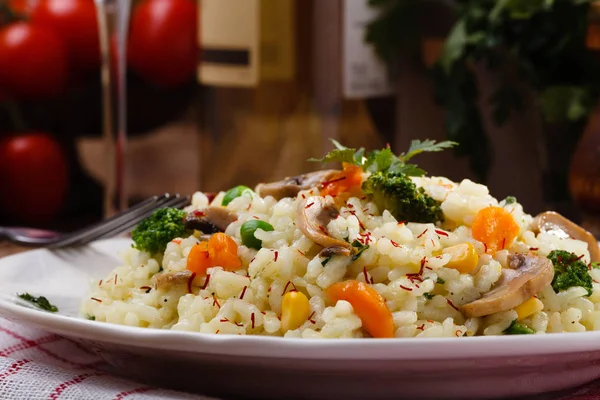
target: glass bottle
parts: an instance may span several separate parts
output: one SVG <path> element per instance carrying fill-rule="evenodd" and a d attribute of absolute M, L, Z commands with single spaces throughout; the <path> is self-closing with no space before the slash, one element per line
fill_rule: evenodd
<path fill-rule="evenodd" d="M 390 126 L 393 107 L 386 107 L 391 89 L 383 66 L 379 64 L 371 50 L 360 47 L 362 27 L 361 20 L 367 18 L 367 1 L 341 0 L 244 0 L 243 4 L 236 0 L 200 0 L 199 41 L 202 53 L 197 75 L 201 86 L 199 106 L 201 189 L 207 191 L 223 190 L 242 183 L 251 186 L 260 182 L 278 179 L 321 168 L 320 164 L 306 162 L 310 157 L 320 157 L 332 148 L 330 139 L 335 139 L 350 147 L 380 148 L 384 141 L 376 126 Z M 368 53 L 371 59 L 361 56 L 360 51 Z M 352 58 L 356 53 L 364 63 Z"/>

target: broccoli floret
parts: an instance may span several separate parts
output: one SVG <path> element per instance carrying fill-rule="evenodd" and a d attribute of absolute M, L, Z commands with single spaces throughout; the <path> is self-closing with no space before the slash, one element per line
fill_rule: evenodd
<path fill-rule="evenodd" d="M 381 211 L 387 210 L 398 220 L 426 223 L 431 223 L 443 220 L 443 214 L 439 203 L 424 192 L 423 188 L 418 188 L 409 177 L 403 174 L 394 174 L 387 172 L 378 172 L 371 175 L 363 184 L 362 188 L 365 193 L 372 196 L 373 200 Z"/>
<path fill-rule="evenodd" d="M 135 244 L 135 248 L 152 254 L 163 253 L 168 243 L 175 238 L 184 236 L 187 232 L 184 223 L 185 211 L 173 208 L 163 208 L 156 211 L 149 217 L 142 221 L 132 232 L 132 238 Z M 189 230 L 189 235 L 193 232 Z"/>
<path fill-rule="evenodd" d="M 552 282 L 552 286 L 555 292 L 564 291 L 571 287 L 578 286 L 585 288 L 588 292 L 587 296 L 591 295 L 593 290 L 592 279 L 588 272 L 588 268 L 581 258 L 574 254 L 567 251 L 559 250 L 553 250 L 548 256 L 554 266 L 555 274 Z"/>

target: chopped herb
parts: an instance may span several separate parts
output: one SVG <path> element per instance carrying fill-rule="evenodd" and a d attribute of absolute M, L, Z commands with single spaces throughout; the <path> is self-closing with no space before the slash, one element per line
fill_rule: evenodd
<path fill-rule="evenodd" d="M 552 287 L 556 293 L 563 291 L 575 286 L 584 287 L 587 291 L 587 296 L 591 296 L 593 291 L 592 278 L 589 274 L 587 265 L 576 254 L 561 250 L 553 250 L 547 257 L 552 261 L 555 271 L 552 283 Z"/>
<path fill-rule="evenodd" d="M 505 205 L 512 204 L 516 203 L 517 201 L 516 197 L 512 196 L 508 196 L 503 200 L 505 204 Z"/>
<path fill-rule="evenodd" d="M 325 258 L 321 261 L 322 266 L 324 266 L 331 260 L 332 256 L 329 256 Z"/>
<path fill-rule="evenodd" d="M 424 293 L 423 295 L 426 299 L 430 300 L 434 298 L 434 295 L 430 293 Z"/>
<path fill-rule="evenodd" d="M 367 250 L 370 246 L 368 245 L 364 245 L 357 240 L 354 240 L 351 245 L 357 249 L 357 252 L 352 256 L 352 260 L 353 262 L 357 260 L 365 250 Z"/>
<path fill-rule="evenodd" d="M 504 334 L 512 335 L 513 334 L 533 334 L 536 332 L 535 331 L 531 329 L 524 324 L 518 323 L 516 319 L 515 319 L 506 330 L 503 331 Z"/>
<path fill-rule="evenodd" d="M 592 269 L 600 269 L 600 262 L 593 262 L 590 264 Z"/>
<path fill-rule="evenodd" d="M 42 296 L 37 297 L 33 296 L 28 293 L 22 294 L 17 294 L 20 298 L 31 303 L 41 309 L 51 312 L 57 312 L 58 308 L 50 303 L 46 297 Z"/>
<path fill-rule="evenodd" d="M 313 161 L 325 163 L 330 162 L 343 162 L 362 167 L 364 171 L 373 172 L 389 172 L 395 174 L 404 174 L 408 176 L 422 176 L 426 172 L 412 164 L 405 163 L 413 157 L 424 152 L 438 152 L 456 145 L 457 143 L 450 141 L 445 141 L 437 143 L 433 140 L 428 139 L 423 141 L 415 140 L 412 141 L 408 151 L 397 156 L 388 147 L 381 150 L 375 150 L 365 155 L 365 148 L 356 149 L 345 147 L 338 142 L 332 139 L 332 142 L 336 148 L 320 159 L 309 159 L 309 161 Z"/>
<path fill-rule="evenodd" d="M 332 162 L 349 163 L 355 165 L 361 166 L 363 163 L 364 148 L 356 149 L 345 147 L 335 140 L 331 139 L 332 142 L 336 148 L 332 151 L 326 154 L 323 158 L 319 159 L 312 158 L 308 160 L 311 161 L 325 163 Z"/>
<path fill-rule="evenodd" d="M 436 281 L 437 284 L 445 284 L 445 280 L 439 277 L 438 277 Z"/>
<path fill-rule="evenodd" d="M 92 315 L 86 315 L 86 319 L 94 321 L 96 320 L 96 317 Z"/>

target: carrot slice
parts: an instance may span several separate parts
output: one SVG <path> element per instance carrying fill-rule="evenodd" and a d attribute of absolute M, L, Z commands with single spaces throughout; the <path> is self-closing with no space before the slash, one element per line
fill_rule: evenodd
<path fill-rule="evenodd" d="M 390 338 L 394 337 L 395 328 L 392 315 L 384 300 L 378 292 L 365 283 L 353 280 L 335 283 L 327 289 L 326 293 L 335 302 L 342 300 L 348 301 L 353 307 L 355 313 L 361 319 L 363 327 L 373 338 Z"/>
<path fill-rule="evenodd" d="M 363 172 L 362 167 L 347 163 L 343 163 L 343 171 L 336 174 L 328 181 L 323 183 L 323 188 L 320 194 L 323 196 L 329 195 L 334 197 L 345 192 L 350 192 L 351 195 L 359 197 L 363 195 L 362 193 L 361 186 L 363 178 Z"/>
<path fill-rule="evenodd" d="M 220 252 L 215 254 L 211 259 L 211 266 L 219 266 L 226 270 L 230 271 L 234 271 L 238 269 L 242 266 L 241 262 L 237 255 L 227 252 Z"/>
<path fill-rule="evenodd" d="M 473 238 L 485 244 L 487 253 L 493 254 L 500 250 L 508 248 L 519 234 L 520 228 L 512 215 L 508 211 L 501 207 L 490 206 L 483 209 L 478 212 L 475 217 L 472 226 L 472 234 Z"/>
<path fill-rule="evenodd" d="M 237 254 L 237 249 L 238 247 L 235 241 L 230 237 L 223 233 L 219 232 L 212 235 L 208 242 L 208 247 L 216 252 L 223 252 L 221 251 Z"/>
<path fill-rule="evenodd" d="M 186 268 L 191 271 L 196 273 L 199 276 L 205 275 L 207 269 L 211 267 L 211 263 L 208 248 L 208 242 L 201 242 L 194 246 L 193 246 L 188 255 L 186 263 Z"/>
<path fill-rule="evenodd" d="M 223 233 L 217 233 L 210 237 L 209 242 L 202 242 L 192 247 L 188 256 L 186 264 L 186 268 L 200 276 L 206 275 L 206 269 L 217 266 L 229 271 L 234 271 L 242 267 L 241 261 L 237 255 L 238 246 L 232 238 Z"/>
<path fill-rule="evenodd" d="M 216 233 L 208 240 L 208 249 L 210 257 L 211 266 L 219 266 L 226 270 L 232 271 L 241 268 L 241 262 L 237 255 L 238 247 L 235 241 L 227 235 L 223 233 Z"/>

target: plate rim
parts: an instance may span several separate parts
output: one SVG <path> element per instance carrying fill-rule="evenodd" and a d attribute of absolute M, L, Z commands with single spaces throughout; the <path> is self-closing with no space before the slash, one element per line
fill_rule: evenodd
<path fill-rule="evenodd" d="M 487 336 L 452 338 L 401 338 L 379 339 L 368 338 L 344 339 L 308 339 L 242 335 L 219 335 L 195 332 L 174 331 L 152 328 L 131 327 L 56 314 L 19 305 L 0 296 L 0 315 L 8 319 L 46 331 L 75 339 L 80 339 L 145 349 L 151 348 L 171 351 L 228 356 L 241 356 L 267 358 L 325 359 L 344 360 L 358 359 L 365 360 L 431 360 L 463 358 L 474 358 L 546 355 L 592 351 L 600 351 L 600 331 L 504 336 Z M 47 249 L 35 249 L 0 258 L 0 269 L 7 260 L 29 257 L 35 254 L 52 253 Z M 131 241 L 125 238 L 114 238 L 93 242 L 91 246 L 104 245 L 114 246 L 129 245 Z"/>

